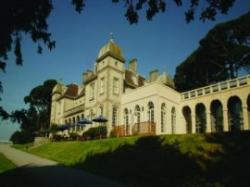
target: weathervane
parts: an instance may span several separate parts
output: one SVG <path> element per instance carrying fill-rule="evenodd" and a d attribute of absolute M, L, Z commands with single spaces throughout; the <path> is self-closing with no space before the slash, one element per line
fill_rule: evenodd
<path fill-rule="evenodd" d="M 110 32 L 110 41 L 113 41 L 114 37 L 112 32 Z"/>

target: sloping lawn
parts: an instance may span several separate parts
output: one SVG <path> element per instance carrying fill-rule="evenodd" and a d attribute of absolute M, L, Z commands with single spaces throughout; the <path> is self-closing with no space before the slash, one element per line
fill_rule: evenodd
<path fill-rule="evenodd" d="M 239 133 L 208 134 L 204 135 L 172 135 L 158 136 L 136 137 L 118 138 L 81 142 L 63 142 L 49 143 L 38 147 L 26 149 L 27 151 L 59 162 L 66 165 L 79 168 L 83 168 L 91 172 L 111 178 L 132 186 L 227 186 L 250 186 L 250 181 L 249 177 L 250 169 L 250 132 L 243 132 Z"/>
<path fill-rule="evenodd" d="M 0 174 L 8 170 L 14 169 L 15 167 L 16 166 L 1 153 L 0 154 Z"/>

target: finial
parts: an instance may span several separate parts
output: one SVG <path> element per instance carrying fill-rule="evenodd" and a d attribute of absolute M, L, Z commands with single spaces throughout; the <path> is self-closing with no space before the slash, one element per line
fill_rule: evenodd
<path fill-rule="evenodd" d="M 110 41 L 113 42 L 114 37 L 112 32 L 110 32 Z"/>
<path fill-rule="evenodd" d="M 63 79 L 61 78 L 60 77 L 58 83 L 63 84 Z"/>

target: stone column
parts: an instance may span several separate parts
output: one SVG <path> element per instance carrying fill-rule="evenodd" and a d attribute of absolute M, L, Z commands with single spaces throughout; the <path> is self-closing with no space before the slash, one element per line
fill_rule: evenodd
<path fill-rule="evenodd" d="M 196 119 L 195 106 L 190 106 L 191 112 L 191 117 L 192 131 L 191 133 L 196 133 Z"/>
<path fill-rule="evenodd" d="M 191 115 L 192 121 L 191 119 L 192 123 L 192 133 L 196 133 L 196 115 L 194 114 Z"/>
<path fill-rule="evenodd" d="M 242 107 L 243 111 L 243 128 L 244 130 L 248 130 L 249 128 L 249 123 L 248 125 L 249 120 L 248 117 L 249 119 L 248 112 L 247 107 L 248 109 L 247 105 L 245 105 Z"/>
<path fill-rule="evenodd" d="M 212 113 L 208 112 L 206 114 L 206 132 L 211 133 L 211 114 Z"/>
<path fill-rule="evenodd" d="M 228 111 L 229 110 L 225 109 L 223 111 L 223 124 L 224 122 L 223 127 L 224 131 L 227 132 L 229 131 L 229 127 L 228 116 Z"/>

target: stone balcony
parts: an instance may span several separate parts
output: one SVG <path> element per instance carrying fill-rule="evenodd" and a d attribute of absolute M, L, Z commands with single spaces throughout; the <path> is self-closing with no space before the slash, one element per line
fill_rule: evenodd
<path fill-rule="evenodd" d="M 80 105 L 75 107 L 68 110 L 64 112 L 64 117 L 67 117 L 73 115 L 77 113 L 83 112 L 84 110 L 85 105 L 83 104 Z"/>
<path fill-rule="evenodd" d="M 184 100 L 192 99 L 194 98 L 202 96 L 206 96 L 212 94 L 213 94 L 227 90 L 245 86 L 248 85 L 250 85 L 250 75 L 246 75 L 246 76 L 239 77 L 234 79 L 227 80 L 222 82 L 217 82 L 219 83 L 208 85 L 210 86 L 203 87 L 189 91 L 181 93 L 183 101 Z"/>

